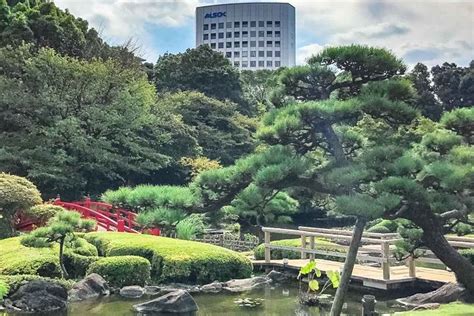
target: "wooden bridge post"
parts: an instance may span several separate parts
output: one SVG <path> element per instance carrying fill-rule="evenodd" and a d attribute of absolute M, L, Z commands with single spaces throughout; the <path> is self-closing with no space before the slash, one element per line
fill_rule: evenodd
<path fill-rule="evenodd" d="M 386 280 L 390 280 L 390 264 L 389 260 L 390 252 L 390 243 L 386 241 L 382 242 L 381 244 L 382 258 L 383 262 L 382 260 L 383 279 Z"/>
<path fill-rule="evenodd" d="M 415 278 L 416 276 L 416 268 L 414 256 L 410 255 L 407 260 L 409 272 L 409 277 L 411 277 Z"/>
<path fill-rule="evenodd" d="M 271 254 L 270 243 L 271 239 L 270 232 L 266 231 L 265 230 L 264 234 L 265 256 L 265 261 L 266 263 L 270 263 L 271 259 Z"/>
<path fill-rule="evenodd" d="M 312 250 L 312 252 L 315 248 L 315 238 L 314 236 L 310 236 L 310 250 Z M 313 260 L 315 259 L 315 255 L 314 253 L 310 253 L 310 259 Z"/>
<path fill-rule="evenodd" d="M 306 254 L 305 250 L 307 246 L 306 243 L 306 235 L 302 234 L 301 237 L 301 248 L 302 246 L 301 255 L 301 259 L 306 259 Z"/>
<path fill-rule="evenodd" d="M 123 219 L 119 219 L 117 222 L 117 231 L 120 232 L 124 232 L 125 230 L 125 221 Z"/>

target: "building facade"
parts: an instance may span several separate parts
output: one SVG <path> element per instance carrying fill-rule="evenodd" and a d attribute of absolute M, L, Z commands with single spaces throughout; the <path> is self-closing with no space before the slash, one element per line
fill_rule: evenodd
<path fill-rule="evenodd" d="M 205 6 L 196 8 L 196 47 L 205 44 L 209 45 L 212 49 L 220 52 L 231 61 L 233 65 L 243 70 L 274 69 L 285 66 L 295 66 L 295 8 L 287 3 L 260 3 L 242 3 Z"/>

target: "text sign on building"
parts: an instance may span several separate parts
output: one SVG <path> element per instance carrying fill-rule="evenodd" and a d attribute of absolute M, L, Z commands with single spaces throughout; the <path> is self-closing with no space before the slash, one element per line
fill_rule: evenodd
<path fill-rule="evenodd" d="M 226 12 L 217 12 L 213 13 L 207 13 L 204 18 L 206 19 L 209 18 L 213 18 L 226 17 Z"/>

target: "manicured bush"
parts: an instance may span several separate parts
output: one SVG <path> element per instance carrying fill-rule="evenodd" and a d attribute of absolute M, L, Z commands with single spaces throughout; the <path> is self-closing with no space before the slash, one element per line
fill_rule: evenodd
<path fill-rule="evenodd" d="M 271 251 L 271 259 L 281 259 L 285 258 L 292 259 L 301 259 L 301 253 L 297 251 L 281 250 L 276 249 Z M 340 246 L 332 242 L 322 239 L 317 238 L 315 241 L 315 248 L 320 250 L 324 250 L 336 252 L 343 252 L 340 247 Z M 301 239 L 286 239 L 282 240 L 272 241 L 271 244 L 281 246 L 301 247 Z M 256 260 L 262 260 L 266 258 L 264 254 L 265 250 L 264 244 L 261 244 L 254 249 L 254 256 Z M 316 254 L 315 257 L 324 259 L 330 256 L 320 254 Z M 338 256 L 332 259 L 339 260 Z"/>
<path fill-rule="evenodd" d="M 398 223 L 396 221 L 386 220 L 381 220 L 381 221 L 374 225 L 368 229 L 367 230 L 368 232 L 379 233 L 393 233 L 397 232 L 398 227 Z"/>
<path fill-rule="evenodd" d="M 0 283 L 3 282 L 6 284 L 9 289 L 9 293 L 14 293 L 20 286 L 26 282 L 36 280 L 42 280 L 54 283 L 60 285 L 64 287 L 68 290 L 72 288 L 75 283 L 76 282 L 72 280 L 56 279 L 46 277 L 42 277 L 37 275 L 0 275 Z"/>
<path fill-rule="evenodd" d="M 117 233 L 113 232 L 97 232 L 85 234 L 85 239 L 96 246 L 101 254 L 108 256 L 122 256 L 131 255 L 140 256 L 147 259 L 151 262 L 151 276 L 153 280 L 160 282 L 207 283 L 217 280 L 224 281 L 235 278 L 245 278 L 250 276 L 252 272 L 252 266 L 249 259 L 233 251 L 220 247 L 204 243 L 146 235 Z"/>
<path fill-rule="evenodd" d="M 68 273 L 70 278 L 80 278 L 85 276 L 90 265 L 101 258 L 97 256 L 86 256 L 78 254 L 70 250 L 67 250 L 64 255 L 64 264 Z"/>
<path fill-rule="evenodd" d="M 110 257 L 102 258 L 91 264 L 86 274 L 96 273 L 100 275 L 111 284 L 110 285 L 117 287 L 121 287 L 131 285 L 137 285 L 144 286 L 149 280 L 151 267 L 150 263 L 147 259 L 137 256 L 112 256 Z"/>
<path fill-rule="evenodd" d="M 459 250 L 459 253 L 470 261 L 473 266 L 474 264 L 474 249 L 461 249 L 463 250 Z"/>
<path fill-rule="evenodd" d="M 66 210 L 62 207 L 57 205 L 49 204 L 40 204 L 32 207 L 24 211 L 25 215 L 36 221 L 39 225 L 44 225 L 48 220 L 52 218 L 59 213 Z"/>
<path fill-rule="evenodd" d="M 377 233 L 391 233 L 390 229 L 385 226 L 383 226 L 378 224 L 373 226 L 367 230 L 368 232 Z"/>

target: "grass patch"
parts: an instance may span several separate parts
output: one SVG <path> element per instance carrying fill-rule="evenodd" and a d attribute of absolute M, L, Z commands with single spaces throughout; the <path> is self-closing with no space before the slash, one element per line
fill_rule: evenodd
<path fill-rule="evenodd" d="M 457 302 L 453 303 L 441 305 L 438 309 L 419 311 L 413 311 L 397 313 L 394 315 L 407 316 L 411 315 L 416 316 L 447 316 L 445 315 L 454 316 L 474 316 L 474 304 L 468 304 Z"/>
<path fill-rule="evenodd" d="M 251 276 L 252 268 L 250 260 L 235 252 L 224 248 L 204 243 L 148 235 L 108 232 L 96 232 L 87 234 L 83 237 L 98 248 L 100 256 L 139 256 L 148 259 L 151 264 L 151 278 L 156 281 L 161 282 L 208 283 L 216 280 L 223 281 L 235 278 L 245 278 Z"/>

